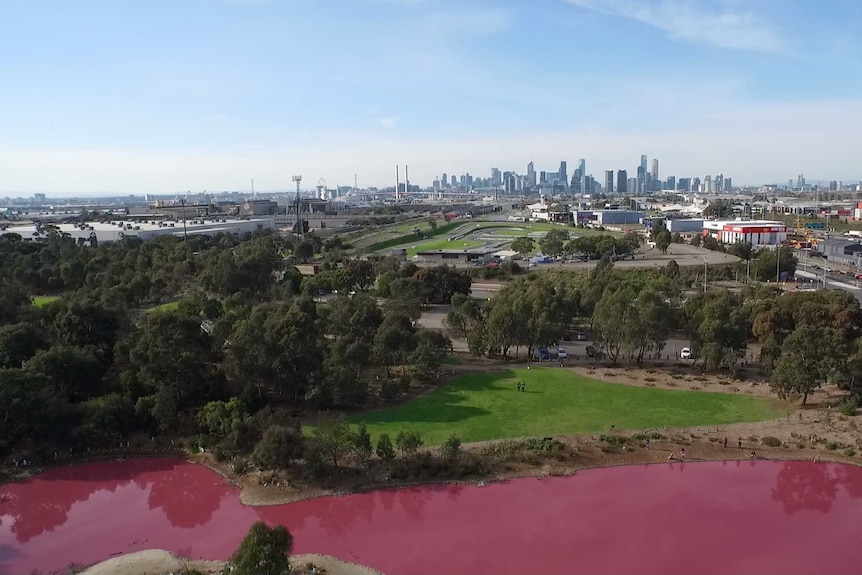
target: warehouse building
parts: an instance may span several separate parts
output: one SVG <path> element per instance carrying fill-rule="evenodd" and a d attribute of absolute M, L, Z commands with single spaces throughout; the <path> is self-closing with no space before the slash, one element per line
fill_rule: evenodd
<path fill-rule="evenodd" d="M 434 250 L 418 252 L 412 261 L 419 263 L 439 264 L 456 265 L 461 264 L 484 263 L 490 262 L 493 258 L 494 253 L 499 250 L 491 248 L 474 248 L 476 249 L 450 250 Z"/>
<path fill-rule="evenodd" d="M 111 222 L 92 222 L 55 224 L 49 228 L 80 241 L 112 242 L 128 237 L 137 237 L 144 240 L 166 235 L 182 236 L 186 235 L 214 235 L 222 233 L 238 235 L 266 230 L 275 229 L 276 223 L 274 216 L 267 218 L 233 219 L 224 218 L 188 220 L 184 226 L 183 222 L 151 221 L 136 221 L 118 220 Z M 28 241 L 45 239 L 49 233 L 45 226 L 32 224 L 17 226 L 12 226 L 0 233 L 20 235 L 23 240 Z"/>
<path fill-rule="evenodd" d="M 770 221 L 736 220 L 730 221 L 708 220 L 703 222 L 703 234 L 711 236 L 724 243 L 731 244 L 738 242 L 748 243 L 756 247 L 778 246 L 787 240 L 788 231 L 786 225 L 781 222 Z"/>
<path fill-rule="evenodd" d="M 854 240 L 842 238 L 830 238 L 818 242 L 816 250 L 825 257 L 827 261 L 854 266 L 858 266 L 862 261 L 862 243 L 858 240 Z"/>

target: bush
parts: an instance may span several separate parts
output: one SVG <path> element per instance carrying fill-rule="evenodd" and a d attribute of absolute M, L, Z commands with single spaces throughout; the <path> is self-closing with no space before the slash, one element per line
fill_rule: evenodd
<path fill-rule="evenodd" d="M 827 442 L 825 446 L 827 450 L 835 451 L 838 447 L 838 444 L 834 442 Z"/>
<path fill-rule="evenodd" d="M 518 449 L 518 443 L 512 440 L 505 440 L 486 445 L 482 449 L 482 454 L 488 456 L 499 458 L 505 460 L 511 459 L 516 453 Z"/>
<path fill-rule="evenodd" d="M 599 440 L 609 444 L 610 445 L 620 447 L 626 444 L 627 440 L 625 437 L 613 435 L 603 435 L 605 434 L 599 436 Z"/>
<path fill-rule="evenodd" d="M 525 448 L 536 455 L 543 455 L 550 454 L 560 449 L 564 445 L 557 440 L 550 438 L 528 438 L 524 444 Z"/>
<path fill-rule="evenodd" d="M 849 448 L 844 451 L 844 455 L 850 457 L 851 457 L 855 456 L 856 452 L 852 449 Z"/>
<path fill-rule="evenodd" d="M 779 447 L 782 445 L 782 441 L 775 437 L 770 436 L 762 437 L 761 443 L 768 447 Z"/>
<path fill-rule="evenodd" d="M 664 439 L 664 436 L 657 432 L 654 431 L 650 432 L 642 432 L 636 433 L 632 435 L 632 439 L 642 441 L 649 439 L 652 441 L 659 441 Z"/>
<path fill-rule="evenodd" d="M 450 461 L 457 459 L 458 455 L 460 454 L 461 442 L 457 436 L 453 434 L 441 445 L 440 452 L 443 458 Z"/>
<path fill-rule="evenodd" d="M 408 432 L 400 431 L 396 438 L 395 444 L 397 449 L 403 457 L 410 459 L 416 456 L 419 450 L 424 443 L 420 435 L 416 432 Z"/>
<path fill-rule="evenodd" d="M 850 398 L 845 401 L 841 403 L 838 407 L 839 412 L 847 416 L 855 416 L 858 406 L 858 400 L 855 398 Z"/>
<path fill-rule="evenodd" d="M 285 468 L 289 462 L 303 456 L 304 438 L 298 430 L 280 425 L 271 425 L 266 430 L 254 449 L 253 458 L 264 469 L 276 469 Z"/>
<path fill-rule="evenodd" d="M 367 425 L 364 422 L 360 424 L 358 431 L 353 436 L 353 453 L 358 462 L 365 463 L 371 458 L 373 451 L 372 441 L 369 433 L 367 429 Z"/>
<path fill-rule="evenodd" d="M 395 457 L 395 452 L 390 438 L 388 434 L 382 433 L 378 439 L 376 450 L 377 457 L 386 462 L 393 460 Z"/>

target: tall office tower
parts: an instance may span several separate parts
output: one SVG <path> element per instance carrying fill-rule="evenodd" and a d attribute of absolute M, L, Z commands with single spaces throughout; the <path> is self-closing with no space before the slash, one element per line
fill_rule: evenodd
<path fill-rule="evenodd" d="M 457 181 L 457 177 L 454 175 L 452 175 L 451 178 L 451 187 L 457 187 L 458 183 Z"/>
<path fill-rule="evenodd" d="M 704 187 L 703 191 L 706 193 L 713 193 L 714 189 L 713 190 L 713 185 L 712 176 L 710 175 L 706 175 L 704 179 Z"/>
<path fill-rule="evenodd" d="M 652 182 L 656 183 L 660 182 L 659 173 L 659 162 L 657 158 L 653 158 L 652 163 L 651 178 Z"/>
<path fill-rule="evenodd" d="M 449 180 L 446 173 L 443 173 L 442 176 L 441 181 L 441 185 L 444 189 L 448 187 L 449 185 Z"/>
<path fill-rule="evenodd" d="M 534 164 L 532 161 L 527 164 L 527 178 L 526 182 L 528 187 L 532 187 L 536 186 L 537 182 L 537 177 L 536 172 L 534 168 Z"/>
<path fill-rule="evenodd" d="M 558 177 L 561 183 L 565 186 L 567 186 L 568 182 L 567 165 L 567 161 L 561 161 L 559 170 Z"/>
<path fill-rule="evenodd" d="M 547 172 L 545 171 L 540 171 L 539 176 L 539 184 L 543 184 L 547 183 Z"/>
<path fill-rule="evenodd" d="M 659 192 L 663 189 L 671 190 L 675 190 L 676 188 L 676 177 L 674 176 L 669 176 L 667 179 L 666 186 L 662 187 L 661 185 Z"/>
<path fill-rule="evenodd" d="M 724 182 L 723 183 L 725 192 L 731 192 L 732 190 L 732 178 L 728 177 L 724 178 Z"/>
<path fill-rule="evenodd" d="M 701 182 L 700 178 L 696 177 L 691 180 L 691 184 L 689 190 L 689 191 L 694 192 L 700 192 Z"/>
<path fill-rule="evenodd" d="M 617 170 L 617 179 L 616 192 L 623 195 L 627 193 L 627 187 L 628 179 L 626 170 Z"/>
<path fill-rule="evenodd" d="M 801 189 L 802 188 L 804 188 L 805 184 L 805 178 L 803 174 L 799 174 L 797 180 L 797 187 Z"/>
<path fill-rule="evenodd" d="M 838 189 L 838 182 L 833 180 L 829 182 L 829 190 L 832 191 L 837 191 Z"/>
<path fill-rule="evenodd" d="M 644 173 L 647 173 L 648 164 L 647 161 L 647 155 L 641 155 L 640 162 L 640 167 L 643 169 Z"/>
<path fill-rule="evenodd" d="M 604 194 L 610 195 L 614 193 L 614 174 L 613 170 L 606 170 L 605 175 L 605 187 Z"/>
<path fill-rule="evenodd" d="M 502 182 L 502 178 L 501 171 L 497 168 L 491 168 L 491 178 L 493 186 L 499 186 Z"/>
<path fill-rule="evenodd" d="M 505 180 L 505 191 L 507 194 L 511 194 L 515 192 L 516 183 L 516 179 L 514 175 L 509 175 Z"/>
<path fill-rule="evenodd" d="M 441 188 L 441 183 L 439 179 L 435 179 L 432 184 L 432 188 L 434 192 L 439 192 Z"/>
<path fill-rule="evenodd" d="M 586 160 L 584 159 L 580 159 L 579 164 L 579 169 L 578 167 L 580 177 L 582 177 L 586 175 Z"/>
<path fill-rule="evenodd" d="M 637 182 L 637 187 L 634 193 L 641 195 L 645 194 L 646 190 L 646 172 L 645 167 L 642 165 L 637 168 L 637 174 L 636 178 Z M 644 156 L 642 156 L 642 163 L 646 161 Z"/>

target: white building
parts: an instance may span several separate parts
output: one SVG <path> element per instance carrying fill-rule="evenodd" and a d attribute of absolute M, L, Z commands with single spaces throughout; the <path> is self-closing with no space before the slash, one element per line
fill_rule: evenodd
<path fill-rule="evenodd" d="M 778 246 L 787 240 L 787 228 L 784 223 L 772 221 L 735 220 L 727 221 L 714 221 L 706 220 L 703 225 L 703 235 L 709 235 L 722 242 L 728 244 L 739 242 L 749 243 L 754 246 Z"/>
<path fill-rule="evenodd" d="M 61 234 L 67 234 L 74 239 L 90 240 L 92 236 L 99 242 L 112 242 L 128 237 L 136 237 L 145 240 L 164 235 L 213 235 L 224 233 L 236 235 L 276 228 L 276 217 L 265 217 L 263 218 L 239 219 L 216 218 L 212 219 L 188 219 L 184 228 L 182 221 L 173 222 L 163 221 L 140 222 L 117 220 L 113 222 L 89 222 L 81 224 L 54 224 Z M 46 237 L 46 233 L 37 234 L 35 224 L 8 227 L 0 233 L 18 233 L 24 241 L 30 241 Z"/>

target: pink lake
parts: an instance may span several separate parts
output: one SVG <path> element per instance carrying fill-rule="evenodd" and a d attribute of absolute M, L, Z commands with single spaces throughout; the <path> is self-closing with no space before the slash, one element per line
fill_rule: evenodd
<path fill-rule="evenodd" d="M 90 464 L 56 469 L 28 481 L 0 486 L 0 574 L 49 573 L 72 564 L 91 564 L 121 553 L 152 548 L 168 549 L 193 558 L 227 559 L 254 521 L 283 524 L 294 534 L 295 553 L 319 552 L 371 566 L 389 575 L 494 573 L 502 574 L 826 574 L 859 573 L 862 553 L 858 543 L 862 525 L 862 468 L 824 463 L 758 461 L 632 466 L 583 471 L 569 478 L 525 479 L 481 487 L 428 487 L 325 498 L 274 507 L 250 507 L 240 504 L 237 491 L 208 469 L 180 461 L 155 459 Z"/>

